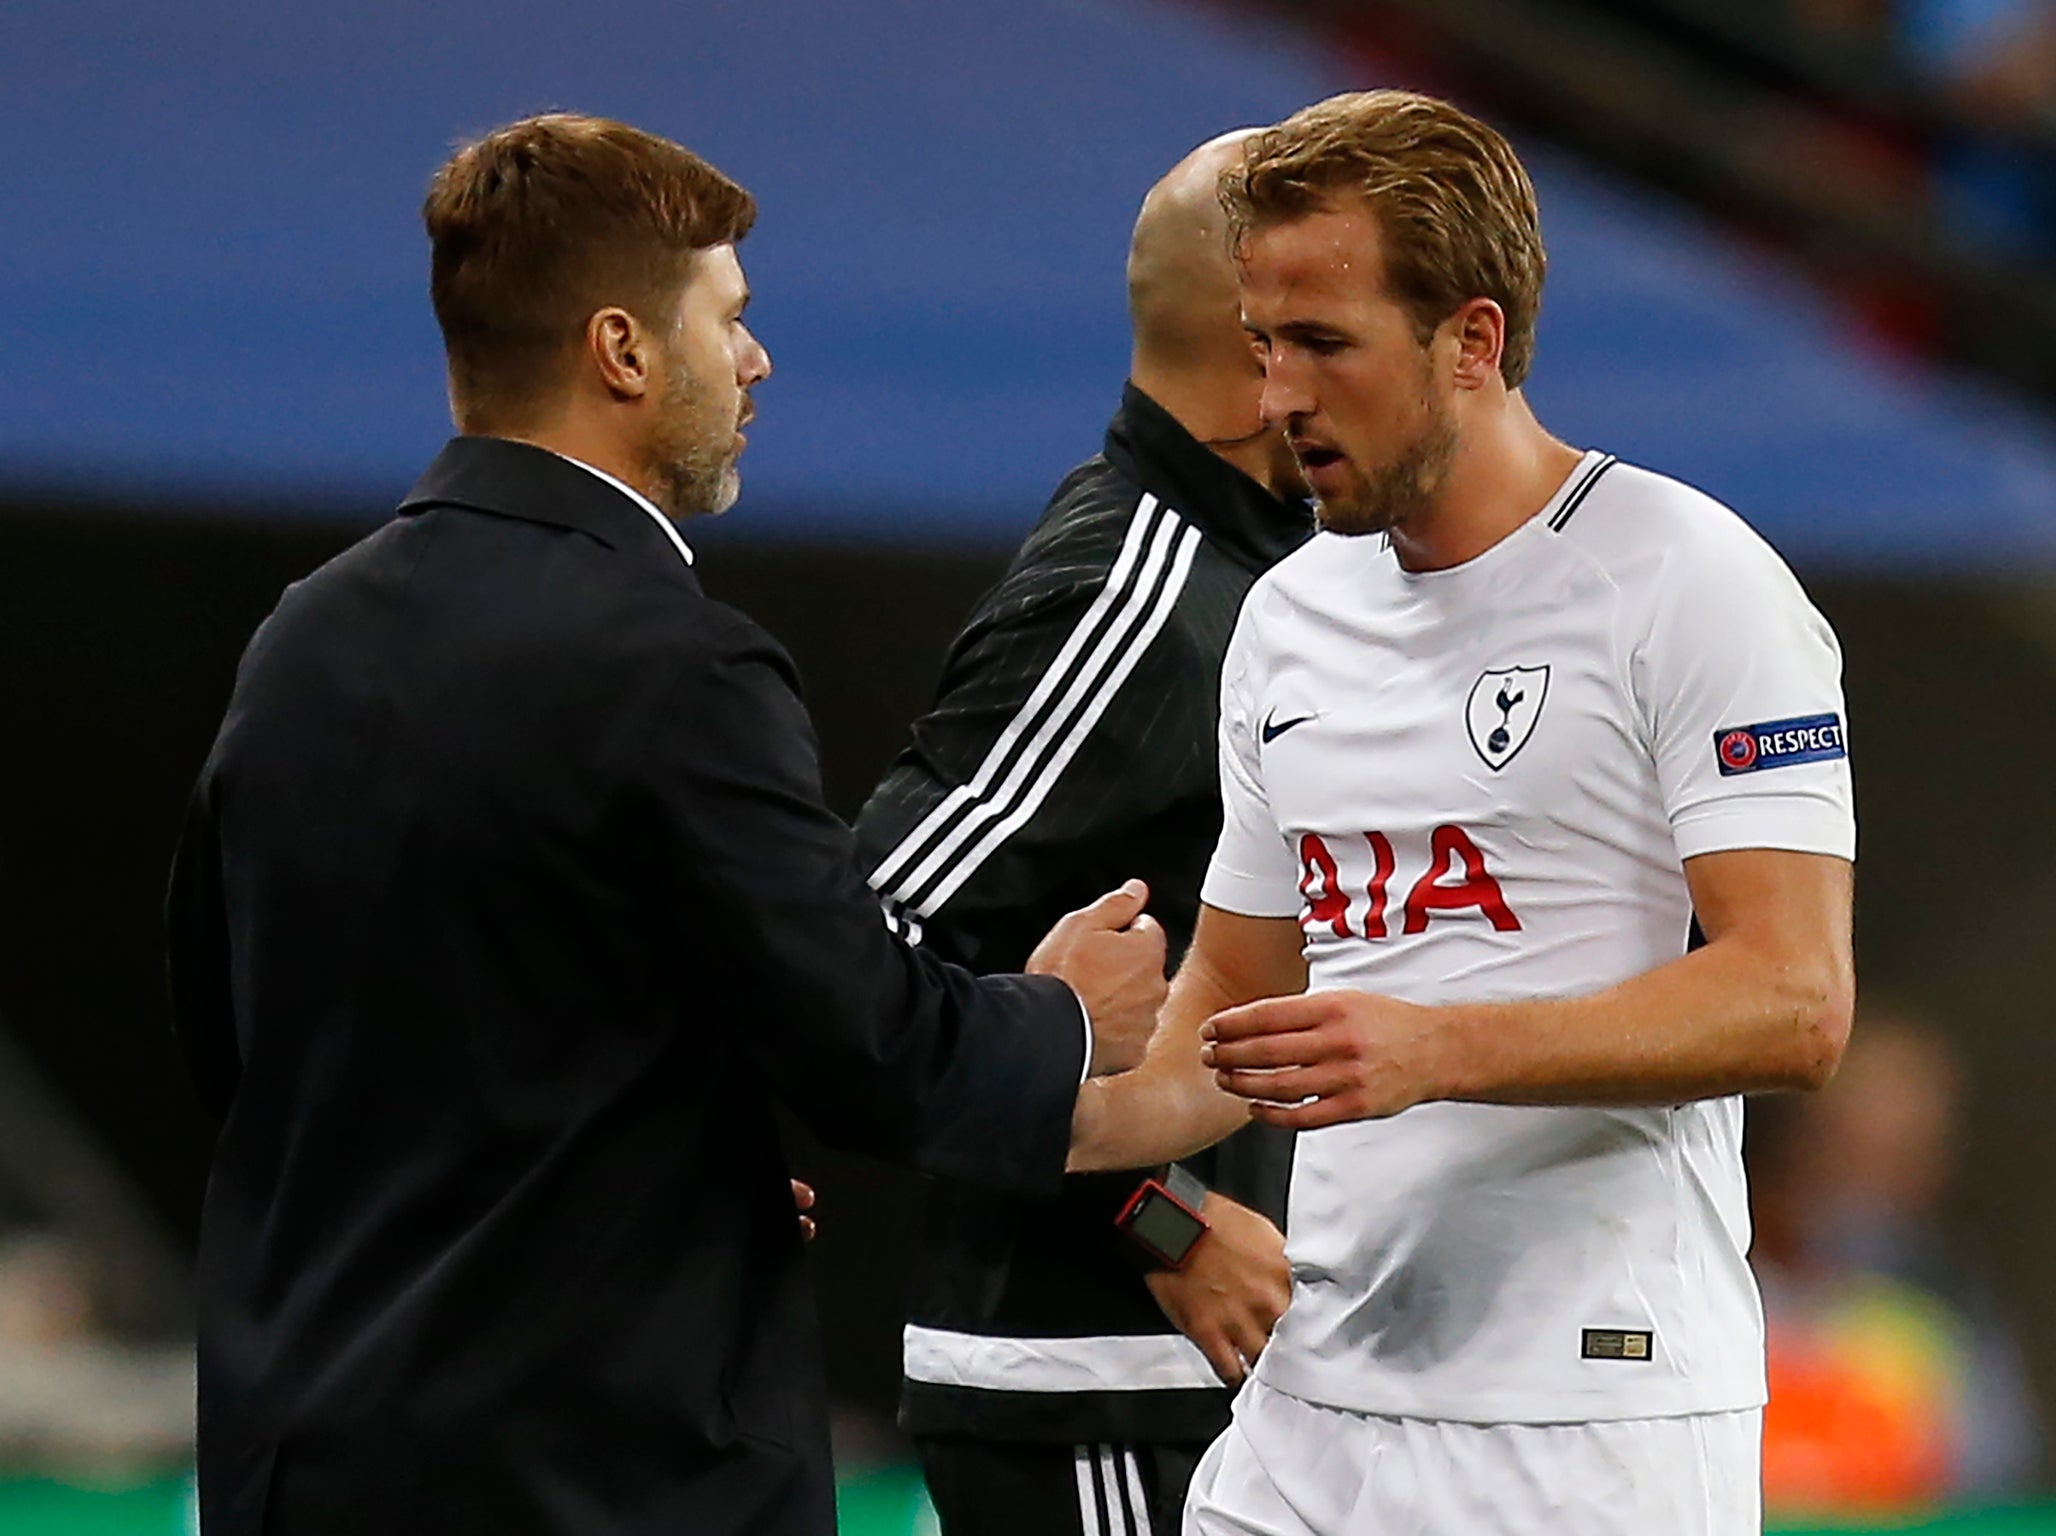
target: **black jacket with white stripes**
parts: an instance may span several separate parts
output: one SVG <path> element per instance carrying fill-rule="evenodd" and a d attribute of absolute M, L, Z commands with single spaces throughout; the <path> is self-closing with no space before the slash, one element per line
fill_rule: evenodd
<path fill-rule="evenodd" d="M 1279 500 L 1193 439 L 1167 412 L 1130 384 L 1101 453 L 1069 474 L 999 584 L 981 600 L 949 651 L 936 701 L 860 816 L 858 837 L 890 919 L 942 956 L 982 971 L 1017 969 L 1055 919 L 1131 876 L 1143 877 L 1175 958 L 1189 942 L 1220 817 L 1216 747 L 1220 666 L 1241 602 L 1255 578 L 1310 534 L 1306 508 Z M 916 1435 L 1073 1442 L 1206 1439 L 1225 1425 L 1229 1394 L 1158 1309 L 1113 1218 L 1139 1181 L 1126 1173 L 1068 1179 L 1061 1200 L 1038 1203 L 938 1182 L 928 1202 L 906 1337 L 901 1423 Z M 1290 1136 L 1253 1127 L 1189 1164 L 1208 1184 L 1282 1222 Z"/>

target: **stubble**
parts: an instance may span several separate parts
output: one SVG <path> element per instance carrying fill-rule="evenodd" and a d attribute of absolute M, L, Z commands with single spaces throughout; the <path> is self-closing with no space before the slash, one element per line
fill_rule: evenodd
<path fill-rule="evenodd" d="M 661 425 L 649 447 L 651 479 L 658 507 L 675 520 L 717 515 L 730 509 L 739 496 L 735 440 L 737 428 L 731 406 L 696 386 L 683 364 L 669 370 L 660 415 Z"/>
<path fill-rule="evenodd" d="M 1454 416 L 1431 401 L 1425 401 L 1427 421 L 1421 432 L 1390 462 L 1363 473 L 1361 481 L 1345 498 L 1315 499 L 1317 524 L 1324 530 L 1347 536 L 1389 533 L 1419 520 L 1433 505 L 1455 457 L 1459 436 Z"/>

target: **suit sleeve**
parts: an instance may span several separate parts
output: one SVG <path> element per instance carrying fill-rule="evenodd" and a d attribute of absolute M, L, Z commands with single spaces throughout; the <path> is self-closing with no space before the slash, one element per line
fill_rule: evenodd
<path fill-rule="evenodd" d="M 1175 629 L 1171 582 L 1147 583 L 1141 570 L 1116 568 L 1103 581 L 1075 571 L 1029 570 L 1020 585 L 1043 581 L 1041 591 L 1002 585 L 953 645 L 935 703 L 913 727 L 913 738 L 856 821 L 862 851 L 886 910 L 930 948 L 978 969 L 1018 964 L 1055 918 L 1135 874 L 1138 829 L 1168 805 L 1209 789 L 1212 676 Z"/>
<path fill-rule="evenodd" d="M 226 1117 L 241 1072 L 229 982 L 229 943 L 217 830 L 210 803 L 210 778 L 204 776 L 193 794 L 174 861 L 166 906 L 168 978 L 174 1032 L 201 1107 L 218 1122 Z"/>
<path fill-rule="evenodd" d="M 696 1024 L 730 1036 L 719 1044 L 752 1060 L 782 1100 L 824 1141 L 953 1178 L 1040 1194 L 1058 1186 L 1084 1051 L 1078 999 L 1060 980 L 1013 975 L 976 978 L 890 934 L 859 868 L 854 837 L 823 803 L 813 733 L 784 652 L 753 626 L 737 619 L 684 670 L 652 716 L 653 737 L 633 766 L 634 797 L 654 830 L 658 881 L 669 889 L 681 951 L 689 960 Z"/>

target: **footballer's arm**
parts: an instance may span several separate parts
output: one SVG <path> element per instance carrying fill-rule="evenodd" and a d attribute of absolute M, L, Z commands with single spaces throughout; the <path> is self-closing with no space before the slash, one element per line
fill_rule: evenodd
<path fill-rule="evenodd" d="M 1192 941 L 1169 990 L 1142 1064 L 1131 1072 L 1090 1080 L 1081 1087 L 1074 1113 L 1069 1169 L 1074 1172 L 1150 1166 L 1183 1158 L 1228 1136 L 1251 1119 L 1251 1105 L 1222 1087 L 1201 1059 L 1201 1030 L 1209 1018 L 1243 1003 L 1302 992 L 1307 977 L 1297 919 L 1246 917 L 1202 904 Z"/>
<path fill-rule="evenodd" d="M 1820 1087 L 1831 1077 L 1847 1041 L 1854 1001 L 1851 864 L 1839 857 L 1761 849 L 1709 853 L 1685 861 L 1684 870 L 1705 946 L 1614 987 L 1583 998 L 1425 1007 L 1359 991 L 1331 991 L 1229 1007 L 1203 1024 L 1201 1054 L 1220 1088 L 1250 1101 L 1253 1118 L 1299 1129 L 1391 1115 L 1429 1099 L 1511 1104 L 1664 1105 L 1755 1090 Z"/>

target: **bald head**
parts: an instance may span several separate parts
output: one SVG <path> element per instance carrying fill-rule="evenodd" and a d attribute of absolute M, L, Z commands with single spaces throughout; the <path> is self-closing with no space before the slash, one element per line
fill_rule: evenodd
<path fill-rule="evenodd" d="M 1143 203 L 1133 234 L 1126 273 L 1137 370 L 1153 372 L 1211 367 L 1246 359 L 1247 343 L 1240 324 L 1235 274 L 1228 247 L 1227 220 L 1217 192 L 1221 172 L 1239 159 L 1244 142 L 1259 130 L 1251 128 L 1220 135 L 1191 152 L 1154 186 Z"/>
<path fill-rule="evenodd" d="M 1280 432 L 1264 423 L 1260 408 L 1263 378 L 1241 321 L 1237 275 L 1230 251 L 1227 216 L 1217 192 L 1222 173 L 1241 159 L 1245 143 L 1260 130 L 1248 128 L 1221 135 L 1188 154 L 1147 194 L 1134 229 L 1126 275 L 1134 342 L 1129 381 L 1171 415 L 1197 441 L 1280 497 L 1304 498 L 1305 482 Z"/>

